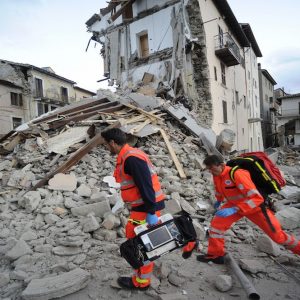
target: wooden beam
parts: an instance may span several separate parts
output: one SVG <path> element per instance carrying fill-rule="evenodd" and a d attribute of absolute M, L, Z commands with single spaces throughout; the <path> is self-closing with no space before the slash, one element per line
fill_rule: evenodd
<path fill-rule="evenodd" d="M 140 108 L 130 104 L 123 104 L 123 105 L 128 107 L 132 109 L 134 109 L 140 112 L 140 113 L 145 115 L 152 120 L 154 119 L 158 119 L 159 120 L 164 121 L 163 119 L 156 115 L 150 112 L 148 112 Z"/>
<path fill-rule="evenodd" d="M 166 144 L 173 161 L 175 165 L 180 177 L 181 178 L 185 179 L 186 178 L 186 174 L 185 174 L 182 166 L 178 159 L 174 150 L 172 146 L 164 129 L 160 129 L 161 134 Z"/>
<path fill-rule="evenodd" d="M 114 22 L 123 12 L 126 8 L 127 6 L 131 5 L 136 1 L 134 0 L 130 0 L 128 1 L 123 5 L 122 5 L 120 9 L 108 19 L 108 23 Z"/>

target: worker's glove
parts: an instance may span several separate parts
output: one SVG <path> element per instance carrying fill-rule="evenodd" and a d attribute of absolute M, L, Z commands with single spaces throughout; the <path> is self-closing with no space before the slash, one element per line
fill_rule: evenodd
<path fill-rule="evenodd" d="M 188 259 L 192 254 L 193 250 L 196 249 L 197 245 L 197 242 L 195 241 L 191 241 L 190 243 L 189 241 L 187 245 L 183 247 L 182 252 L 183 250 L 182 256 L 184 259 Z"/>
<path fill-rule="evenodd" d="M 216 201 L 213 206 L 214 206 L 215 209 L 218 209 L 220 207 L 221 203 L 222 202 Z"/>
<path fill-rule="evenodd" d="M 221 217 L 226 217 L 230 216 L 234 214 L 238 211 L 238 208 L 237 207 L 233 207 L 231 208 L 225 208 L 217 211 L 215 215 Z"/>
<path fill-rule="evenodd" d="M 147 222 L 149 226 L 153 226 L 157 224 L 159 220 L 156 214 L 154 214 L 148 213 L 146 217 L 146 222 Z"/>

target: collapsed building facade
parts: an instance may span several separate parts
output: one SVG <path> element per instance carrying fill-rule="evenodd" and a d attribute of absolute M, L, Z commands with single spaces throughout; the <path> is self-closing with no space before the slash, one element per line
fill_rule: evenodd
<path fill-rule="evenodd" d="M 151 95 L 162 95 L 167 99 L 171 99 L 173 103 L 180 102 L 195 113 L 200 124 L 212 128 L 217 135 L 224 129 L 232 130 L 236 135 L 233 149 L 240 151 L 263 150 L 261 127 L 257 58 L 262 55 L 249 24 L 245 23 L 239 24 L 227 2 L 223 0 L 156 1 L 137 0 L 135 1 L 111 1 L 106 8 L 100 9 L 100 14 L 95 14 L 85 23 L 92 34 L 92 39 L 103 45 L 101 52 L 104 59 L 104 74 L 110 81 L 111 85 L 115 84 L 123 90 L 133 89 L 138 87 L 138 91 Z"/>

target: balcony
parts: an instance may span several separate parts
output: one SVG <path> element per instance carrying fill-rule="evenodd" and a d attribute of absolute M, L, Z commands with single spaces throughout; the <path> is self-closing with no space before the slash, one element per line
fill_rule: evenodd
<path fill-rule="evenodd" d="M 239 48 L 232 38 L 229 33 L 225 33 L 215 36 L 215 53 L 218 58 L 228 67 L 240 64 L 242 60 L 242 58 L 240 54 Z"/>

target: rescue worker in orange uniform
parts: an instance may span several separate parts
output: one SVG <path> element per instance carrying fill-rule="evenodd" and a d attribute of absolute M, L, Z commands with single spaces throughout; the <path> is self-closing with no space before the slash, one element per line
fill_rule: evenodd
<path fill-rule="evenodd" d="M 215 188 L 215 194 L 217 201 L 214 206 L 217 210 L 210 224 L 208 250 L 207 255 L 201 255 L 197 256 L 197 260 L 203 262 L 207 262 L 211 261 L 218 264 L 223 264 L 225 252 L 224 247 L 224 234 L 233 224 L 243 217 L 246 217 L 260 228 L 275 242 L 283 246 L 296 254 L 300 255 L 300 242 L 295 236 L 288 234 L 282 230 L 280 223 L 271 210 L 266 207 L 266 212 L 274 229 L 273 231 L 271 227 L 262 211 L 261 205 L 264 203 L 264 199 L 257 189 L 251 179 L 250 174 L 247 170 L 239 169 L 234 173 L 234 183 L 231 179 L 229 174 L 231 167 L 225 165 L 222 159 L 215 155 L 211 155 L 204 160 L 204 164 L 213 176 Z"/>
<path fill-rule="evenodd" d="M 116 127 L 102 132 L 101 134 L 105 141 L 107 146 L 112 154 L 118 154 L 114 176 L 117 182 L 121 184 L 121 196 L 124 202 L 129 206 L 130 214 L 125 230 L 127 239 L 135 238 L 134 228 L 139 225 L 146 223 L 151 226 L 157 224 L 159 220 L 160 212 L 165 206 L 164 202 L 165 196 L 162 192 L 158 177 L 151 162 L 146 154 L 142 151 L 136 148 L 130 147 L 126 142 L 126 134 Z M 134 271 L 133 277 L 119 277 L 118 280 L 119 285 L 128 289 L 133 289 L 146 290 L 150 286 L 153 267 L 153 262 L 146 261 L 142 267 Z"/>

